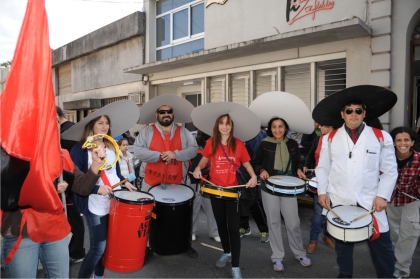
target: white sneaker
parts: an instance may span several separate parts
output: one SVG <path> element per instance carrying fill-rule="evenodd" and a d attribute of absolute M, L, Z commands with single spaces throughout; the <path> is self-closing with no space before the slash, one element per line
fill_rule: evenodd
<path fill-rule="evenodd" d="M 196 235 L 194 234 L 192 234 L 192 241 L 195 241 L 196 239 Z"/>
<path fill-rule="evenodd" d="M 215 240 L 213 241 L 220 242 L 221 242 L 221 240 L 219 236 L 214 236 L 216 237 L 211 237 Z"/>

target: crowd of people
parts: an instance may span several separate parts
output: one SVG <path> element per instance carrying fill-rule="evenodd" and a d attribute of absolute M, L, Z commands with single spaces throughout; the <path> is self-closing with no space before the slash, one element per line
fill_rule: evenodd
<path fill-rule="evenodd" d="M 395 102 L 393 92 L 367 86 L 350 92 L 338 92 L 320 102 L 313 111 L 314 130 L 302 137 L 301 145 L 310 149 L 302 162 L 299 142 L 287 136 L 295 128 L 288 125 L 293 116 L 274 111 L 268 119 L 261 119 L 257 112 L 234 103 L 211 103 L 194 108 L 188 101 L 173 95 L 165 95 L 154 98 L 142 107 L 139 123 L 146 124 L 134 141 L 134 154 L 128 152 L 129 140 L 120 138 L 117 143 L 111 138 L 128 130 L 132 124 L 120 111 L 136 116 L 138 109 L 121 102 L 112 103 L 94 112 L 75 124 L 66 119 L 61 108 L 57 107 L 57 120 L 60 127 L 62 149 L 68 149 L 73 164 L 72 177 L 56 184 L 57 194 L 65 193 L 68 223 L 60 219 L 63 229 L 54 241 L 37 243 L 26 230 L 24 209 L 4 210 L 1 223 L 3 264 L 8 278 L 35 278 L 38 260 L 42 263 L 47 278 L 69 278 L 69 265 L 81 262 L 78 278 L 105 278 L 105 269 L 102 259 L 106 248 L 108 223 L 110 216 L 110 195 L 114 190 L 139 191 L 129 180 L 117 187 L 113 187 L 134 172 L 133 157 L 140 159 L 141 191 L 148 192 L 156 186 L 164 190 L 174 184 L 190 187 L 194 192 L 191 215 L 179 217 L 190 220 L 189 244 L 184 251 L 191 258 L 199 257 L 192 244 L 198 237 L 198 217 L 202 206 L 207 218 L 208 236 L 223 246 L 223 252 L 214 264 L 221 269 L 230 263 L 233 278 L 242 278 L 240 266 L 241 237 L 250 234 L 249 215 L 253 216 L 260 232 L 260 242 L 270 244 L 272 268 L 278 272 L 283 271 L 286 254 L 283 243 L 282 221 L 286 229 L 288 243 L 293 256 L 304 267 L 312 266 L 312 261 L 307 255 L 316 252 L 320 232 L 322 242 L 336 252 L 339 269 L 338 278 L 352 278 L 354 242 L 333 237 L 327 230 L 326 212 L 333 212 L 339 221 L 346 223 L 333 209 L 340 206 L 362 207 L 370 214 L 374 228 L 366 240 L 378 278 L 408 277 L 415 248 L 419 237 L 420 157 L 416 132 L 407 127 L 398 127 L 389 132 L 367 125 L 391 109 Z M 295 178 L 306 186 L 307 180 L 315 181 L 314 205 L 308 246 L 304 246 L 298 211 L 299 182 L 288 190 L 280 181 Z M 193 122 L 199 130 L 196 138 L 185 128 L 177 123 Z M 23 183 L 6 174 L 2 166 L 2 183 Z M 89 236 L 89 251 L 83 249 L 85 221 Z M 385 104 L 378 108 L 371 102 L 380 95 Z M 67 246 L 67 236 L 71 229 L 72 238 Z M 11 251 L 15 255 L 5 263 Z M 212 188 L 205 193 L 202 185 Z M 109 167 L 103 169 L 104 160 Z M 91 148 L 84 148 L 87 142 Z M 370 93 L 374 98 L 366 98 Z"/>

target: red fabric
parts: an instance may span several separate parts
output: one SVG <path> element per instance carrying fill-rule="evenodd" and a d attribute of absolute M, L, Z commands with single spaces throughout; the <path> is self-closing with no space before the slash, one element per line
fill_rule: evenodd
<path fill-rule="evenodd" d="M 222 187 L 229 186 L 238 185 L 236 177 L 236 170 L 227 159 L 222 149 L 218 145 L 215 156 L 211 156 L 212 150 L 212 142 L 213 138 L 210 138 L 207 142 L 205 147 L 202 153 L 203 157 L 210 158 L 211 167 L 209 173 L 211 182 L 217 185 Z M 239 168 L 241 164 L 250 161 L 250 157 L 243 142 L 235 138 L 236 148 L 235 154 L 232 154 L 231 150 L 227 150 L 227 146 L 225 146 L 225 149 L 228 154 L 229 158 L 236 167 Z"/>
<path fill-rule="evenodd" d="M 102 171 L 100 176 L 105 186 L 107 186 L 111 187 L 110 181 L 109 180 L 105 172 L 106 171 Z"/>
<path fill-rule="evenodd" d="M 162 183 L 173 184 L 181 184 L 183 176 L 182 162 L 175 160 L 171 160 L 169 164 L 161 160 L 157 162 L 153 163 L 147 163 L 145 170 L 145 182 L 152 186 L 154 186 Z M 169 137 L 165 137 L 165 141 L 162 137 L 161 134 L 153 123 L 154 132 L 149 148 L 151 150 L 157 151 L 161 152 L 168 151 L 182 150 L 182 145 L 180 132 L 182 128 L 179 126 L 176 128 L 174 136 L 171 141 Z"/>
<path fill-rule="evenodd" d="M 315 168 L 317 167 L 320 155 L 320 153 L 322 148 L 322 144 L 323 136 L 325 135 L 320 135 L 317 147 L 314 153 L 315 164 Z"/>
<path fill-rule="evenodd" d="M 358 129 L 350 129 L 350 137 L 354 144 L 356 144 L 357 140 L 357 134 L 356 136 L 357 130 Z"/>
<path fill-rule="evenodd" d="M 22 213 L 22 217 L 20 227 L 20 232 L 19 236 L 16 241 L 14 245 L 7 256 L 4 261 L 5 264 L 7 264 L 11 261 L 15 254 L 17 250 L 20 245 L 22 238 L 22 233 L 25 223 L 26 223 L 27 215 L 23 210 Z"/>
<path fill-rule="evenodd" d="M 73 172 L 74 170 L 74 164 L 72 160 L 68 151 L 69 150 L 63 149 L 61 149 L 63 166 L 63 169 L 69 171 L 69 172 Z"/>
<path fill-rule="evenodd" d="M 56 117 L 55 98 L 53 90 L 51 67 L 51 50 L 49 44 L 49 39 L 47 17 L 43 0 L 29 0 L 15 52 L 12 65 L 3 92 L 0 97 L 1 119 L 0 139 L 2 147 L 10 155 L 30 162 L 30 170 L 22 187 L 19 200 L 19 206 L 29 206 L 38 211 L 57 213 L 63 211 L 63 206 L 52 182 L 61 175 L 62 169 L 58 127 Z"/>
<path fill-rule="evenodd" d="M 372 237 L 371 235 L 370 241 L 373 241 L 380 237 L 380 232 L 378 223 L 374 214 L 372 214 L 373 230 Z"/>

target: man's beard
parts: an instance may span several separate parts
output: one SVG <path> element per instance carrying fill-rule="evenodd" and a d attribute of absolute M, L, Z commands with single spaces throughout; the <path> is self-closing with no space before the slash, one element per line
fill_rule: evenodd
<path fill-rule="evenodd" d="M 164 117 L 166 118 L 159 119 L 158 121 L 160 125 L 166 127 L 170 126 L 173 122 L 173 118 L 169 117 Z"/>

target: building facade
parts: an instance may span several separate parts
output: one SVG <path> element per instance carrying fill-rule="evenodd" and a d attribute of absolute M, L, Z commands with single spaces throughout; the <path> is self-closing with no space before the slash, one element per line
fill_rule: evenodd
<path fill-rule="evenodd" d="M 414 0 L 262 0 L 154 0 L 143 2 L 146 15 L 145 62 L 123 69 L 126 74 L 138 74 L 141 78 L 148 81 L 145 88 L 146 101 L 156 96 L 164 94 L 176 94 L 189 100 L 195 105 L 211 102 L 228 101 L 236 102 L 247 106 L 259 95 L 269 91 L 280 90 L 295 94 L 303 100 L 311 111 L 319 101 L 338 90 L 351 86 L 363 84 L 379 85 L 390 89 L 398 95 L 398 102 L 390 112 L 380 118 L 386 130 L 401 125 L 414 126 L 420 111 L 418 92 L 420 73 L 416 67 L 420 54 L 420 1 Z"/>

